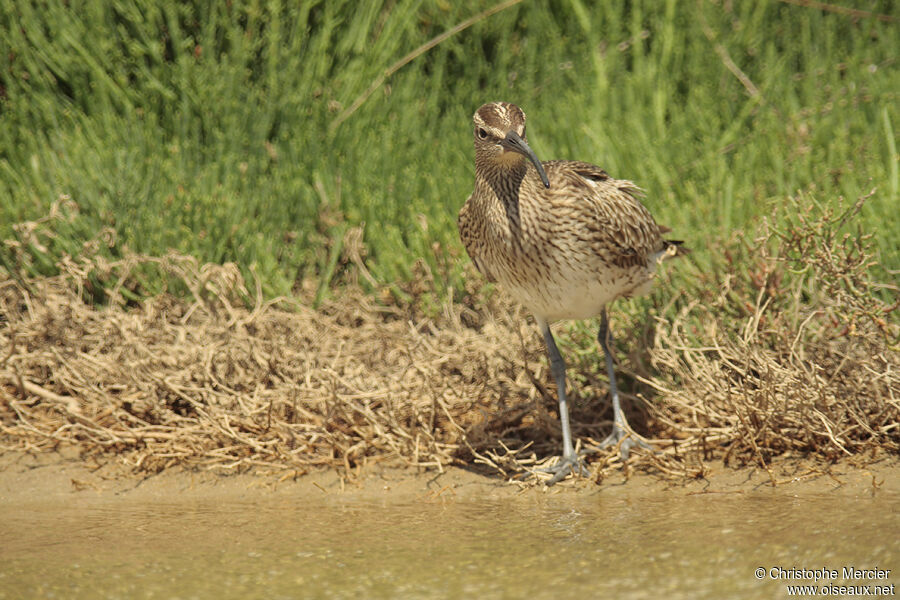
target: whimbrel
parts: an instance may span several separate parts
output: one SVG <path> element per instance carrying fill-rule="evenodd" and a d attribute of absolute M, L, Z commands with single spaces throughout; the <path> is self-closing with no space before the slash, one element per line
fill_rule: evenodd
<path fill-rule="evenodd" d="M 658 262 L 679 253 L 680 242 L 662 239 L 664 231 L 640 202 L 641 189 L 630 181 L 614 179 L 599 167 L 585 162 L 561 160 L 541 162 L 526 142 L 524 111 L 511 103 L 497 102 L 482 105 L 474 115 L 475 187 L 459 214 L 458 225 L 462 241 L 477 269 L 532 312 L 543 335 L 558 394 L 564 453 L 555 465 L 544 470 L 553 474 L 547 484 L 553 484 L 572 473 L 586 474 L 586 470 L 573 445 L 566 396 L 566 367 L 552 334 L 549 323 L 562 319 L 582 319 L 601 316 L 598 340 L 605 354 L 614 415 L 612 433 L 601 442 L 601 447 L 617 445 L 624 461 L 634 445 L 650 447 L 631 433 L 620 405 L 610 344 L 606 305 L 618 298 L 639 295 L 649 290 Z"/>

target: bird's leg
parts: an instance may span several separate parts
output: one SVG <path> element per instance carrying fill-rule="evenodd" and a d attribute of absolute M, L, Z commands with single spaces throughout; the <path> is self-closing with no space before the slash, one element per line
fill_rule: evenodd
<path fill-rule="evenodd" d="M 611 339 L 606 309 L 601 313 L 601 321 L 598 336 L 598 340 L 604 352 L 607 368 L 614 416 L 612 433 L 600 443 L 600 447 L 617 446 L 622 460 L 627 460 L 632 447 L 637 446 L 652 450 L 649 444 L 635 435 L 628 425 L 620 404 L 612 355 L 608 343 Z"/>
<path fill-rule="evenodd" d="M 538 319 L 538 323 L 541 329 L 547 348 L 552 372 L 557 385 L 563 441 L 563 455 L 557 464 L 539 470 L 553 473 L 553 477 L 546 484 L 551 486 L 564 478 L 571 472 L 587 476 L 587 470 L 581 459 L 574 450 L 566 396 L 566 365 L 557 347 L 548 323 L 542 319 Z"/>

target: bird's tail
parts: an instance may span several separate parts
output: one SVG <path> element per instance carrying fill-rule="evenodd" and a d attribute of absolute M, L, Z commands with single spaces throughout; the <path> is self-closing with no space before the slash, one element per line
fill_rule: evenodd
<path fill-rule="evenodd" d="M 659 257 L 660 260 L 682 256 L 690 253 L 692 251 L 688 248 L 683 246 L 684 242 L 681 240 L 663 240 L 663 249 Z M 662 225 L 658 225 L 661 234 L 665 234 L 670 232 L 672 228 Z"/>
<path fill-rule="evenodd" d="M 684 242 L 681 240 L 663 240 L 664 248 L 663 252 L 664 258 L 672 258 L 686 255 L 690 253 L 691 249 L 684 246 Z"/>

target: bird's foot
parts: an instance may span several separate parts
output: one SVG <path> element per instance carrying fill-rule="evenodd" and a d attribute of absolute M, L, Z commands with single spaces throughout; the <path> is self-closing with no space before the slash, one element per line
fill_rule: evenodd
<path fill-rule="evenodd" d="M 571 455 L 567 455 L 561 456 L 555 464 L 548 466 L 535 469 L 536 472 L 553 474 L 551 478 L 544 483 L 549 487 L 567 477 L 570 473 L 581 476 L 587 476 L 589 472 L 584 462 L 579 454 L 573 452 Z"/>
<path fill-rule="evenodd" d="M 655 450 L 650 444 L 633 432 L 627 429 L 615 421 L 612 433 L 599 443 L 599 448 L 606 448 L 612 446 L 617 447 L 622 461 L 626 461 L 630 454 L 632 448 L 637 447 L 653 451 Z"/>

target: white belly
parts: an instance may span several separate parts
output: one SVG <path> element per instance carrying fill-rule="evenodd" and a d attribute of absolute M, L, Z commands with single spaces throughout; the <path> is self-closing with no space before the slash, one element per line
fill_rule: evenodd
<path fill-rule="evenodd" d="M 540 288 L 519 286 L 509 282 L 500 282 L 506 291 L 537 316 L 549 322 L 564 319 L 586 319 L 599 315 L 605 305 L 626 293 L 631 286 L 626 281 L 612 282 L 602 282 L 598 280 L 585 285 L 573 286 L 570 282 L 560 281 L 553 285 L 547 285 Z"/>

